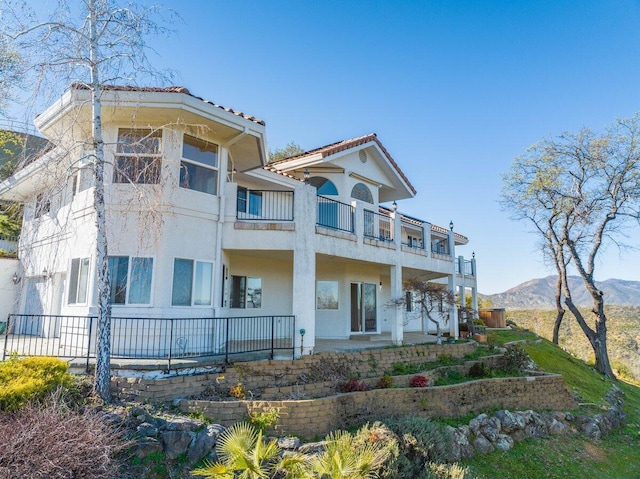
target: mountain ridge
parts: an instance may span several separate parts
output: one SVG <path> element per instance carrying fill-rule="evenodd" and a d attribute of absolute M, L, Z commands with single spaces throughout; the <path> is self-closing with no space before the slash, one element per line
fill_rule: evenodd
<path fill-rule="evenodd" d="M 555 292 L 557 276 L 551 275 L 546 277 L 529 280 L 522 283 L 501 293 L 480 296 L 488 299 L 495 308 L 515 309 L 555 309 Z M 617 305 L 640 306 L 640 281 L 626 280 L 612 278 L 602 281 L 596 281 L 596 285 L 604 294 L 605 305 Z M 592 301 L 579 276 L 569 276 L 569 283 L 574 303 L 579 306 L 590 306 Z"/>

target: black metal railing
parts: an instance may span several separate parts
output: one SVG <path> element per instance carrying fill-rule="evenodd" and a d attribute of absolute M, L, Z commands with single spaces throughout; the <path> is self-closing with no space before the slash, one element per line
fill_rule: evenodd
<path fill-rule="evenodd" d="M 257 352 L 269 352 L 272 359 L 276 351 L 290 351 L 293 358 L 294 350 L 295 316 L 277 316 L 229 317 L 217 318 L 135 318 L 111 317 L 111 357 L 122 359 L 161 359 L 167 361 L 167 370 L 171 369 L 172 360 L 202 357 L 216 357 L 228 363 L 230 355 Z M 74 358 L 84 358 L 88 371 L 90 362 L 96 355 L 97 318 L 79 316 L 28 315 L 10 314 L 5 328 L 2 361 L 14 353 L 21 356 L 52 356 L 69 359 Z"/>
<path fill-rule="evenodd" d="M 444 239 L 436 241 L 432 241 L 432 250 L 431 248 L 432 253 L 444 255 L 449 255 L 449 249 L 448 240 Z"/>
<path fill-rule="evenodd" d="M 262 190 L 251 190 L 239 188 L 237 194 L 236 206 L 237 212 L 237 219 L 242 220 L 273 221 L 293 221 L 294 217 L 294 191 Z"/>
<path fill-rule="evenodd" d="M 317 224 L 321 226 L 334 229 L 354 233 L 354 219 L 355 209 L 352 205 L 346 204 L 323 196 L 317 195 Z"/>
<path fill-rule="evenodd" d="M 390 242 L 393 241 L 393 219 L 388 215 L 365 209 L 364 212 L 364 236 Z"/>

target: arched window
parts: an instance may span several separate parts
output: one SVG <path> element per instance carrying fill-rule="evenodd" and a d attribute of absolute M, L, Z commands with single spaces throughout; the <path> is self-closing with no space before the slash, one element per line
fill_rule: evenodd
<path fill-rule="evenodd" d="M 317 176 L 309 179 L 309 184 L 317 188 L 317 194 L 322 195 L 338 195 L 337 189 L 333 182 L 323 177 Z"/>
<path fill-rule="evenodd" d="M 368 187 L 362 183 L 357 183 L 353 188 L 351 193 L 351 197 L 355 199 L 360 200 L 372 204 L 374 203 L 372 194 Z"/>

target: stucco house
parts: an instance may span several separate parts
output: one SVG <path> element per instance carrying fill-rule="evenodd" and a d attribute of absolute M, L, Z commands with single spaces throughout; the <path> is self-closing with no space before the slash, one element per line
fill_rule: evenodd
<path fill-rule="evenodd" d="M 313 352 L 316 339 L 345 339 L 387 334 L 396 343 L 402 343 L 404 331 L 433 331 L 433 326 L 424 321 L 402 283 L 411 276 L 440 283 L 460 295 L 470 294 L 477 311 L 477 284 L 475 260 L 456 256 L 455 247 L 468 244 L 468 239 L 447 226 L 443 227 L 401 213 L 401 201 L 415 197 L 416 190 L 375 134 L 345 140 L 269 164 L 265 123 L 256 118 L 204 100 L 179 87 L 163 88 L 108 87 L 102 93 L 102 118 L 106 160 L 105 185 L 113 316 L 121 322 L 114 334 L 114 354 L 147 347 L 161 356 L 169 346 L 196 353 L 223 351 L 230 341 L 251 341 L 267 334 L 288 340 L 298 355 Z M 75 85 L 35 120 L 36 128 L 55 146 L 0 184 L 0 199 L 25 203 L 15 286 L 18 290 L 12 312 L 26 316 L 14 326 L 14 333 L 53 337 L 90 335 L 87 319 L 96 315 L 97 298 L 89 90 Z M 456 308 L 443 308 L 439 315 L 442 327 L 454 337 L 459 334 Z M 231 332 L 212 318 L 237 318 Z M 181 331 L 165 329 L 166 323 L 182 318 Z M 85 322 L 67 326 L 63 318 L 81 318 Z"/>

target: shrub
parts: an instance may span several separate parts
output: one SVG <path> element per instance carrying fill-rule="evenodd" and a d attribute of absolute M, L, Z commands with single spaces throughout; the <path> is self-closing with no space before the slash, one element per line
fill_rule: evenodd
<path fill-rule="evenodd" d="M 410 386 L 413 387 L 426 387 L 430 384 L 428 380 L 425 376 L 421 375 L 416 375 L 411 378 L 410 382 Z"/>
<path fill-rule="evenodd" d="M 433 422 L 427 418 L 406 416 L 382 421 L 398 436 L 399 454 L 396 465 L 398 474 L 388 477 L 407 478 L 428 478 L 425 467 L 428 462 L 445 462 L 451 443 L 451 438 L 442 425 Z"/>
<path fill-rule="evenodd" d="M 376 388 L 381 389 L 392 388 L 393 386 L 393 379 L 392 377 L 388 375 L 383 375 L 385 376 L 380 377 L 376 385 Z"/>
<path fill-rule="evenodd" d="M 0 364 L 0 410 L 9 411 L 15 411 L 31 400 L 41 400 L 50 392 L 59 387 L 69 388 L 74 382 L 73 376 L 67 372 L 68 364 L 64 361 L 56 358 L 42 357 L 34 357 L 20 358 L 13 356 L 8 360 Z"/>
<path fill-rule="evenodd" d="M 525 349 L 520 344 L 508 345 L 503 357 L 504 365 L 504 371 L 509 372 L 516 373 L 528 368 L 530 366 L 531 360 Z"/>
<path fill-rule="evenodd" d="M 339 385 L 339 391 L 345 393 L 350 392 L 363 391 L 367 391 L 370 389 L 364 382 L 359 380 L 355 378 L 352 378 L 344 382 Z"/>
<path fill-rule="evenodd" d="M 234 386 L 230 387 L 229 392 L 230 396 L 237 399 L 246 399 L 246 390 L 244 386 L 241 382 L 238 382 L 236 386 Z"/>
<path fill-rule="evenodd" d="M 280 417 L 278 411 L 273 408 L 265 411 L 255 412 L 250 413 L 250 423 L 260 431 L 265 432 L 275 424 Z"/>
<path fill-rule="evenodd" d="M 466 381 L 467 379 L 463 374 L 453 368 L 452 370 L 447 371 L 446 375 L 439 377 L 435 382 L 435 386 L 440 386 L 460 383 Z"/>
<path fill-rule="evenodd" d="M 442 366 L 446 366 L 455 365 L 459 363 L 459 360 L 450 355 L 446 354 L 443 354 L 438 357 L 438 361 Z"/>
<path fill-rule="evenodd" d="M 471 478 L 468 468 L 461 466 L 457 463 L 449 464 L 442 464 L 431 462 L 426 465 L 427 476 L 428 479 L 464 479 Z"/>
<path fill-rule="evenodd" d="M 491 377 L 493 374 L 493 370 L 488 366 L 482 362 L 475 362 L 470 368 L 468 373 L 469 377 L 478 378 Z"/>
<path fill-rule="evenodd" d="M 0 414 L 0 435 L 2 442 L 0 449 L 0 477 L 66 479 L 73 477 L 87 479 L 109 479 L 120 477 L 118 463 L 115 457 L 127 444 L 119 438 L 119 433 L 105 422 L 102 415 L 89 407 L 82 412 L 71 410 L 59 395 L 54 395 L 39 403 L 29 403 L 17 411 Z"/>

